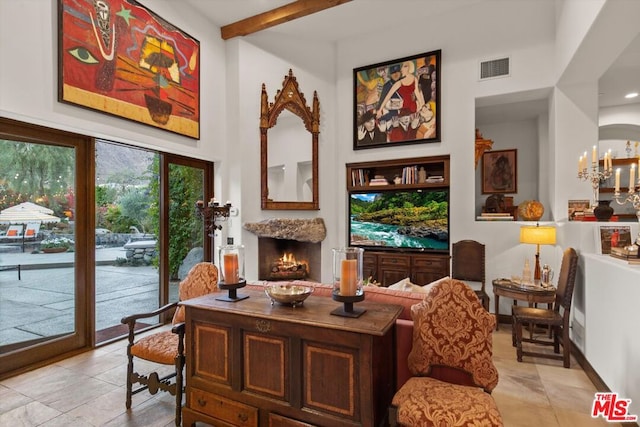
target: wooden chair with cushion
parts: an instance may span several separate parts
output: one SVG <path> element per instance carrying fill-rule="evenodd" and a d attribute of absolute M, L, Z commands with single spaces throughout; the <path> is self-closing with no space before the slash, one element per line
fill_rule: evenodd
<path fill-rule="evenodd" d="M 562 360 L 565 368 L 570 368 L 571 342 L 569 336 L 570 311 L 577 270 L 578 255 L 573 248 L 568 248 L 564 251 L 556 292 L 556 296 L 553 308 L 549 309 L 520 306 L 514 306 L 512 310 L 513 330 L 513 342 L 517 349 L 517 362 L 522 362 L 522 355 Z M 546 339 L 542 337 L 523 338 L 523 324 L 527 324 L 532 328 L 538 325 L 543 325 L 551 328 L 551 339 Z M 545 345 L 554 347 L 554 353 L 546 353 L 529 350 L 523 350 L 523 342 Z M 560 355 L 559 346 L 563 346 L 563 351 Z"/>
<path fill-rule="evenodd" d="M 475 290 L 476 294 L 481 301 L 484 308 L 489 311 L 490 300 L 485 288 L 486 279 L 485 268 L 485 245 L 473 240 L 462 240 L 452 244 L 452 253 L 451 258 L 452 262 L 451 275 L 452 278 L 465 281 L 478 282 L 482 285 L 479 290 Z"/>
<path fill-rule="evenodd" d="M 490 393 L 498 383 L 498 372 L 492 361 L 492 332 L 496 322 L 495 317 L 487 312 L 480 303 L 473 289 L 458 279 L 440 280 L 428 291 L 424 300 L 412 307 L 412 316 L 414 323 L 413 346 L 408 358 L 409 369 L 413 375 L 394 396 L 389 413 L 390 425 L 411 426 L 474 425 L 491 426 L 502 426 L 502 418 L 495 402 Z"/>
<path fill-rule="evenodd" d="M 132 402 L 132 395 L 147 390 L 152 394 L 156 394 L 159 390 L 167 392 L 175 396 L 176 404 L 175 423 L 178 427 L 181 423 L 181 410 L 183 387 L 184 345 L 184 307 L 179 306 L 176 311 L 172 321 L 174 325 L 172 329 L 146 336 L 136 340 L 135 329 L 137 320 L 156 316 L 178 306 L 177 301 L 149 313 L 134 314 L 123 318 L 121 322 L 129 326 L 127 353 L 128 358 L 127 377 L 126 408 L 130 410 Z M 218 271 L 216 266 L 210 263 L 203 262 L 195 265 L 184 279 L 179 283 L 179 300 L 182 301 L 218 291 Z M 156 371 L 143 375 L 134 370 L 134 357 L 165 365 L 173 365 L 175 369 L 169 374 L 161 378 Z M 134 390 L 133 385 L 137 383 L 142 385 Z M 175 382 L 170 380 L 175 377 Z"/>

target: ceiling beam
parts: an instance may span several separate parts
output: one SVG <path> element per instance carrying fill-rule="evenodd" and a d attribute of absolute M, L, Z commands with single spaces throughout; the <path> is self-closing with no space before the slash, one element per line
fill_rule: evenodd
<path fill-rule="evenodd" d="M 291 3 L 245 19 L 221 27 L 221 37 L 224 40 L 239 36 L 245 36 L 304 16 L 346 3 L 352 0 L 298 0 Z"/>

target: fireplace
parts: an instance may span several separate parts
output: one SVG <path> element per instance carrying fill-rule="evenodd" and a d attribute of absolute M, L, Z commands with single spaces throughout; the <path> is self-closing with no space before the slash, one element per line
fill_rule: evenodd
<path fill-rule="evenodd" d="M 244 228 L 258 236 L 258 272 L 259 280 L 300 280 L 321 281 L 321 243 L 326 236 L 326 229 L 322 218 L 304 219 L 273 218 L 256 223 L 245 223 Z"/>
<path fill-rule="evenodd" d="M 321 263 L 321 243 L 302 242 L 288 239 L 279 239 L 262 237 L 258 239 L 258 268 L 259 280 L 270 280 L 274 281 L 293 280 L 301 280 L 320 281 Z"/>

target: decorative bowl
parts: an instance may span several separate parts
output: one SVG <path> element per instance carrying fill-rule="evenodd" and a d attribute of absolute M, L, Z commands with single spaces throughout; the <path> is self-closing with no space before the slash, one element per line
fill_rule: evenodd
<path fill-rule="evenodd" d="M 291 305 L 295 307 L 303 305 L 304 300 L 313 292 L 314 288 L 308 286 L 285 284 L 273 284 L 265 287 L 265 292 L 270 299 L 271 299 L 272 305 L 276 302 L 282 304 Z"/>

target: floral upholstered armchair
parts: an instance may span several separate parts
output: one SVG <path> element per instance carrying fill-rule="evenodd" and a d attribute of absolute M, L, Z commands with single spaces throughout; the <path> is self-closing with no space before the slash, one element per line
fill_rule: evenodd
<path fill-rule="evenodd" d="M 414 323 L 413 346 L 408 358 L 409 369 L 413 375 L 394 396 L 389 414 L 391 425 L 415 426 L 468 425 L 499 426 L 503 424 L 498 408 L 490 393 L 498 383 L 498 372 L 492 361 L 492 333 L 497 319 L 483 308 L 473 289 L 459 280 L 448 278 L 439 281 L 429 290 L 424 300 L 412 307 L 412 316 Z"/>

